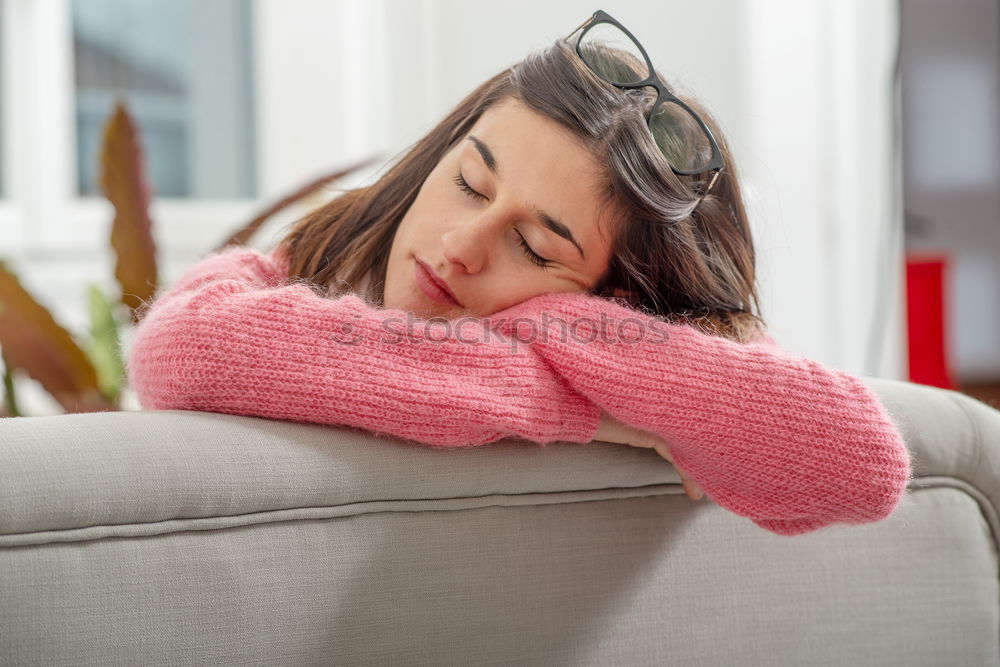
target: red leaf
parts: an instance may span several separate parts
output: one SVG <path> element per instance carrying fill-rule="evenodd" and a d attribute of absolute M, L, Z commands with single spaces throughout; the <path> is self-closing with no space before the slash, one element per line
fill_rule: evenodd
<path fill-rule="evenodd" d="M 101 157 L 101 185 L 106 197 L 116 210 L 111 233 L 111 244 L 117 255 L 115 276 L 122 288 L 121 302 L 129 307 L 133 323 L 139 320 L 137 310 L 142 303 L 150 301 L 158 284 L 155 241 L 152 234 L 152 221 L 148 212 L 151 196 L 150 187 L 144 173 L 143 154 L 135 126 L 123 103 L 119 101 L 111 118 L 105 127 Z"/>
<path fill-rule="evenodd" d="M 67 330 L 58 324 L 46 308 L 40 304 L 22 286 L 15 275 L 0 261 L 0 346 L 3 350 L 3 357 L 11 370 L 20 369 L 36 380 L 52 395 L 67 412 L 81 412 L 116 409 L 101 395 L 94 367 Z"/>

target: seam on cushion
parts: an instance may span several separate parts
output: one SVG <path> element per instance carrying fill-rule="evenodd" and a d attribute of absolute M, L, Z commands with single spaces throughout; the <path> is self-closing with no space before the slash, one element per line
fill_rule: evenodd
<path fill-rule="evenodd" d="M 949 397 L 958 407 L 970 425 L 973 435 L 973 444 L 974 452 L 970 466 L 968 470 L 973 471 L 978 470 L 982 458 L 984 447 L 982 433 L 978 421 L 971 413 L 967 401 L 975 400 L 963 394 L 953 391 L 948 391 Z M 982 502 L 990 507 L 992 512 L 987 513 L 987 520 L 990 526 L 998 553 L 1000 553 L 1000 521 L 998 521 L 998 508 L 993 503 L 991 498 L 984 493 L 981 493 Z M 972 487 L 979 491 L 971 481 L 964 480 Z"/>
<path fill-rule="evenodd" d="M 429 499 L 380 500 L 334 505 L 300 507 L 230 515 L 185 518 L 133 523 L 107 524 L 0 535 L 0 548 L 11 548 L 52 544 L 88 542 L 97 540 L 139 538 L 183 532 L 207 531 L 293 521 L 335 519 L 375 513 L 478 510 L 487 507 L 525 507 L 627 499 L 654 496 L 668 496 L 685 495 L 679 483 L 634 487 L 548 493 L 506 494 Z"/>
<path fill-rule="evenodd" d="M 313 506 L 229 515 L 175 519 L 138 523 L 111 524 L 0 535 L 0 549 L 8 549 L 99 541 L 109 539 L 135 539 L 189 532 L 214 531 L 293 522 L 341 519 L 368 514 L 386 513 L 463 511 L 495 507 L 526 507 L 608 501 L 660 496 L 685 496 L 680 484 L 669 483 L 640 487 L 550 493 L 508 494 L 492 494 L 484 496 L 421 500 L 366 501 L 341 505 Z M 996 540 L 996 514 L 991 502 L 979 489 L 962 479 L 949 476 L 925 476 L 912 481 L 912 492 L 942 488 L 962 491 L 973 499 Z M 718 506 L 706 497 L 704 505 L 699 501 L 693 508 Z M 851 528 L 845 524 L 834 524 L 826 528 Z"/>
<path fill-rule="evenodd" d="M 960 409 L 970 426 L 973 434 L 974 454 L 974 458 L 968 470 L 976 470 L 981 460 L 983 448 L 982 434 L 977 420 L 972 416 L 964 399 L 970 399 L 966 395 L 953 391 L 948 391 L 949 397 Z"/>
<path fill-rule="evenodd" d="M 990 531 L 994 547 L 993 556 L 995 561 L 1000 561 L 997 557 L 1000 552 L 997 547 L 997 540 L 1000 533 L 998 529 L 998 517 L 996 509 L 991 500 L 984 492 L 970 482 L 954 476 L 927 476 L 914 481 L 914 490 L 920 490 L 942 488 L 949 488 L 961 491 L 972 498 L 980 509 L 980 514 Z M 998 562 L 998 579 L 1000 579 L 1000 562 Z"/>
<path fill-rule="evenodd" d="M 994 527 L 994 519 L 996 515 L 994 506 L 986 494 L 977 487 L 965 480 L 957 477 L 945 475 L 931 475 L 915 479 L 911 485 L 913 491 L 920 491 L 945 488 L 960 491 L 972 498 L 981 509 L 981 513 L 993 532 Z"/>
<path fill-rule="evenodd" d="M 978 421 L 972 415 L 967 401 L 976 400 L 952 389 L 949 393 L 952 401 L 958 405 L 972 427 L 974 438 L 975 455 L 972 465 L 968 470 L 977 471 L 982 458 L 984 448 L 982 435 Z M 992 510 L 992 515 L 988 515 L 986 519 L 993 535 L 995 554 L 1000 553 L 1000 528 L 997 517 L 997 508 L 992 504 L 992 500 L 983 492 L 984 503 L 988 503 Z M 998 578 L 1000 578 L 1000 570 L 998 570 Z"/>

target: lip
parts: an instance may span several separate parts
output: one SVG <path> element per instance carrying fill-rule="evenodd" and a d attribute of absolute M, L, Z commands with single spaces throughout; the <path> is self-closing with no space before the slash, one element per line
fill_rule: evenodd
<path fill-rule="evenodd" d="M 428 297 L 437 302 L 461 307 L 461 305 L 450 289 L 445 281 L 435 274 L 429 266 L 417 259 L 415 274 L 417 284 Z"/>

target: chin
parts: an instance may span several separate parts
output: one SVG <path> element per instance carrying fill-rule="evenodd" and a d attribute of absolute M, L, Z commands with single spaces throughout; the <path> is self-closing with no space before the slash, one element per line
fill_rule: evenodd
<path fill-rule="evenodd" d="M 397 310 L 405 312 L 419 318 L 428 319 L 437 313 L 432 312 L 437 304 L 426 302 L 421 295 L 415 293 L 406 295 L 402 298 L 398 298 L 395 293 L 387 290 L 384 295 L 383 304 L 383 308 Z M 419 289 L 414 284 L 413 289 L 415 290 Z"/>
<path fill-rule="evenodd" d="M 460 307 L 450 306 L 431 302 L 426 305 L 413 311 L 414 315 L 423 319 L 430 319 L 434 318 L 450 320 L 454 320 L 466 316 L 473 316 L 468 312 Z"/>

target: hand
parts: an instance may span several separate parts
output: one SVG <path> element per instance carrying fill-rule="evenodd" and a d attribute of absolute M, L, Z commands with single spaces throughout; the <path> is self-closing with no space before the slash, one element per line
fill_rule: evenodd
<path fill-rule="evenodd" d="M 667 442 L 654 434 L 632 427 L 614 418 L 602 410 L 601 423 L 594 439 L 613 443 L 624 444 L 635 447 L 654 449 L 658 453 L 673 464 L 682 480 L 682 484 L 686 494 L 691 498 L 697 500 L 703 496 L 703 489 L 693 480 L 689 479 L 686 475 L 674 462 Z"/>

